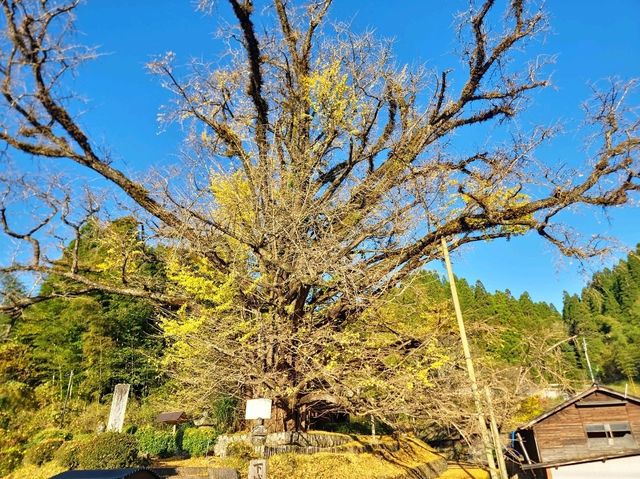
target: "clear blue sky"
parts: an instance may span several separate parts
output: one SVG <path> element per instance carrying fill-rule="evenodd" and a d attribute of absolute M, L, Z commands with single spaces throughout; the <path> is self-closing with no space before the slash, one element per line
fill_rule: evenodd
<path fill-rule="evenodd" d="M 132 174 L 142 173 L 152 165 L 176 163 L 181 134 L 175 127 L 161 134 L 155 119 L 159 106 L 168 99 L 157 80 L 145 72 L 144 64 L 154 56 L 170 50 L 176 53 L 178 62 L 187 62 L 190 57 L 216 58 L 223 46 L 212 36 L 220 21 L 230 16 L 228 6 L 221 0 L 213 16 L 208 17 L 194 11 L 190 1 L 162 0 L 109 1 L 89 0 L 77 11 L 81 42 L 100 46 L 100 51 L 108 54 L 82 68 L 73 87 L 89 99 L 83 122 L 93 135 L 110 147 L 119 167 Z M 640 0 L 585 1 L 548 1 L 552 29 L 545 39 L 532 44 L 528 50 L 531 58 L 539 54 L 557 54 L 557 62 L 551 69 L 554 88 L 537 95 L 530 110 L 523 119 L 524 126 L 540 121 L 564 123 L 567 133 L 542 152 L 551 161 L 578 162 L 584 157 L 578 128 L 581 117 L 580 103 L 590 95 L 589 84 L 613 76 L 627 79 L 640 76 Z M 336 1 L 332 13 L 333 19 L 350 20 L 356 31 L 371 27 L 381 36 L 395 39 L 396 51 L 400 62 L 414 64 L 424 62 L 439 68 L 462 68 L 453 52 L 456 46 L 452 15 L 466 6 L 464 1 L 406 0 L 393 2 L 386 0 Z M 578 292 L 588 277 L 577 264 L 562 259 L 553 248 L 534 235 L 522 238 L 474 245 L 454 256 L 456 274 L 472 281 L 480 278 L 488 289 L 510 289 L 516 296 L 526 289 L 534 299 L 552 302 L 560 307 L 562 291 Z M 608 220 L 589 211 L 580 211 L 566 220 L 587 234 L 600 233 L 617 237 L 624 246 L 631 247 L 640 240 L 640 208 L 628 207 L 613 211 Z M 587 273 L 600 269 L 610 261 L 588 263 Z M 616 256 L 625 254 L 621 248 Z"/>

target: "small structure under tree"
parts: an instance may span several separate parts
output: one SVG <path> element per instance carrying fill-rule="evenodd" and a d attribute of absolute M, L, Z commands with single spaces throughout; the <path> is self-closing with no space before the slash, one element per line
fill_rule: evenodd
<path fill-rule="evenodd" d="M 158 415 L 156 419 L 156 422 L 173 426 L 173 433 L 175 434 L 177 425 L 185 423 L 189 421 L 188 417 L 184 411 L 175 411 L 173 412 L 163 412 Z"/>

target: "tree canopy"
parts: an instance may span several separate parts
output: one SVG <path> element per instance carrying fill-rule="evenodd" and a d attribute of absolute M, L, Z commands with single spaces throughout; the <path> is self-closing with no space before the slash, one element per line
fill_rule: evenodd
<path fill-rule="evenodd" d="M 164 328 L 157 327 L 161 314 L 149 301 L 98 292 L 64 297 L 77 286 L 50 276 L 42 288 L 57 291 L 58 297 L 29 306 L 19 318 L 0 317 L 0 324 L 15 323 L 0 345 L 0 400 L 5 414 L 0 417 L 0 426 L 12 434 L 59 424 L 70 382 L 74 406 L 66 412 L 68 425 L 88 406 L 109 398 L 115 383 L 131 383 L 133 395 L 152 405 L 178 406 L 194 414 L 210 411 L 221 397 L 203 393 L 222 390 L 220 380 L 237 377 L 237 363 L 226 362 L 212 369 L 211 348 L 230 347 L 211 334 L 212 323 L 203 318 L 198 324 L 164 313 Z M 465 374 L 460 366 L 462 359 L 447 283 L 434 272 L 421 272 L 394 290 L 371 312 L 334 339 L 327 334 L 318 373 L 327 377 L 324 391 L 312 397 L 315 401 L 337 401 L 342 412 L 371 415 L 388 425 L 411 429 L 431 438 L 460 432 L 464 437 L 475 428 Z M 575 372 L 575 357 L 563 347 L 569 342 L 559 314 L 551 305 L 531 301 L 527 293 L 516 299 L 508 291 L 489 293 L 479 281 L 473 285 L 458 278 L 458 288 L 482 381 L 501 393 L 495 397 L 500 422 L 510 422 L 519 409 L 522 401 L 548 382 L 559 382 L 571 388 L 570 375 Z M 126 218 L 109 225 L 94 225 L 84 230 L 83 237 L 108 237 L 131 222 Z M 81 263 L 103 262 L 104 253 L 99 243 L 81 252 Z M 21 289 L 15 280 L 6 280 L 10 292 Z M 359 392 L 343 398 L 335 391 L 355 391 Z M 35 418 L 27 419 L 38 408 Z M 219 341 L 212 345 L 212 336 Z"/>
<path fill-rule="evenodd" d="M 2 271 L 55 276 L 75 284 L 74 295 L 97 291 L 140 298 L 162 304 L 171 314 L 165 329 L 176 336 L 174 348 L 182 349 L 181 336 L 204 333 L 202 361 L 218 370 L 208 392 L 225 391 L 244 397 L 270 395 L 281 410 L 283 427 L 299 427 L 301 406 L 329 390 L 335 401 L 367 404 L 368 384 L 351 387 L 330 369 L 337 356 L 354 371 L 372 368 L 384 373 L 391 365 L 373 351 L 394 352 L 426 379 L 439 360 L 430 348 L 432 333 L 413 334 L 386 321 L 380 302 L 418 269 L 440 256 L 439 243 L 444 238 L 452 250 L 469 243 L 535 232 L 556 245 L 563 253 L 582 258 L 598 253 L 598 239 L 584 245 L 554 220 L 572 205 L 608 207 L 624 204 L 640 189 L 638 120 L 624 100 L 634 83 L 615 83 L 586 103 L 586 120 L 597 133 L 578 173 L 535 157 L 536 148 L 550 136 L 550 128 L 537 127 L 520 135 L 508 127 L 535 92 L 549 85 L 539 59 L 524 60 L 513 54 L 546 29 L 546 16 L 536 3 L 523 0 L 473 2 L 458 21 L 465 80 L 453 84 L 448 68 L 438 71 L 396 64 L 391 44 L 328 22 L 331 0 L 315 0 L 303 4 L 274 0 L 262 11 L 250 0 L 229 0 L 238 25 L 231 28 L 229 62 L 214 66 L 194 60 L 190 73 L 182 78 L 173 68 L 173 53 L 149 63 L 149 68 L 174 95 L 175 102 L 163 111 L 162 119 L 185 125 L 185 159 L 171 176 L 153 176 L 145 182 L 120 172 L 83 127 L 70 81 L 75 67 L 95 56 L 95 50 L 72 43 L 73 15 L 78 1 L 1 0 L 3 15 L 0 61 L 0 138 L 16 168 L 3 175 L 0 222 L 5 234 L 24 247 Z M 144 230 L 167 269 L 156 276 L 143 271 L 150 251 L 129 234 L 106 238 L 104 265 L 86 266 L 78 260 L 84 226 L 107 215 L 103 207 L 113 193 L 113 203 L 129 213 Z M 89 181 L 83 187 L 57 176 L 44 181 L 21 165 L 27 154 L 61 164 L 72 162 L 110 182 L 112 193 L 102 193 Z M 449 147 L 452 136 L 486 124 L 502 126 L 510 140 L 461 157 Z M 76 245 L 61 260 L 47 253 L 52 237 Z M 42 289 L 10 306 L 15 310 L 50 298 L 52 292 Z M 16 211 L 34 211 L 32 221 L 16 220 Z M 254 25 L 261 14 L 269 27 L 262 33 Z"/>

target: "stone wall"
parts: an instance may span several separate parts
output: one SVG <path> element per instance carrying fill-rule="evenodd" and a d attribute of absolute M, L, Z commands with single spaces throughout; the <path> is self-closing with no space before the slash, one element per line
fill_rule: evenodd
<path fill-rule="evenodd" d="M 233 434 L 231 435 L 227 434 L 218 436 L 218 437 L 214 446 L 214 454 L 219 457 L 227 457 L 227 449 L 230 444 L 236 442 L 243 442 L 250 443 L 250 436 L 247 432 L 246 434 Z"/>
<path fill-rule="evenodd" d="M 367 451 L 367 446 L 356 442 L 350 435 L 331 433 L 278 432 L 267 435 L 264 444 L 252 443 L 250 433 L 219 436 L 214 447 L 215 456 L 226 457 L 228 445 L 235 442 L 244 442 L 252 444 L 257 454 L 266 457 L 276 454 L 290 452 L 305 454 L 311 454 L 319 452 L 363 452 Z"/>
<path fill-rule="evenodd" d="M 275 454 L 290 452 L 300 454 L 311 454 L 319 452 L 346 453 L 346 452 L 359 453 L 370 452 L 389 462 L 402 466 L 404 471 L 392 479 L 434 479 L 440 476 L 447 468 L 447 462 L 443 457 L 433 453 L 425 444 L 414 438 L 395 439 L 383 438 L 378 441 L 373 441 L 369 438 L 358 438 L 349 435 L 332 433 L 302 433 L 282 432 L 267 435 L 263 444 L 252 444 L 257 455 L 267 458 Z M 251 444 L 250 433 L 236 434 L 219 436 L 214 448 L 215 455 L 223 457 L 227 456 L 227 449 L 230 444 L 240 442 Z M 421 451 L 428 453 L 421 455 Z"/>

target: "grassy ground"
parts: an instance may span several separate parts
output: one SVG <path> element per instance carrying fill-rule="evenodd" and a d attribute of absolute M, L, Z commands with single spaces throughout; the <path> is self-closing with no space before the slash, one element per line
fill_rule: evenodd
<path fill-rule="evenodd" d="M 286 454 L 275 456 L 269 461 L 270 477 L 279 478 L 304 479 L 308 478 L 329 479 L 345 478 L 356 479 L 369 479 L 394 478 L 406 471 L 406 468 L 370 453 L 362 454 L 347 453 L 341 454 L 320 453 L 312 455 L 306 455 Z M 239 459 L 202 458 L 182 459 L 176 458 L 158 461 L 155 467 L 233 467 L 241 471 L 247 471 L 249 461 L 243 461 Z M 457 463 L 448 465 L 448 469 L 437 479 L 489 479 L 489 474 L 486 470 L 470 465 Z M 424 451 L 420 454 L 404 459 L 416 465 L 416 458 L 428 462 L 439 459 L 437 455 L 430 451 Z"/>
<path fill-rule="evenodd" d="M 437 479 L 489 479 L 489 475 L 488 471 L 472 466 L 461 464 L 449 464 L 447 470 Z"/>
<path fill-rule="evenodd" d="M 407 469 L 388 461 L 382 460 L 374 454 L 359 454 L 349 453 L 339 454 L 321 453 L 311 456 L 288 454 L 276 456 L 270 460 L 270 477 L 279 478 L 343 478 L 347 477 L 355 479 L 386 478 L 394 478 Z M 248 461 L 243 461 L 239 459 L 201 458 L 182 459 L 175 458 L 158 461 L 155 467 L 233 467 L 241 471 L 246 471 L 248 467 Z M 449 464 L 447 470 L 437 479 L 489 479 L 489 474 L 486 470 L 467 464 L 456 463 Z M 417 455 L 407 458 L 410 462 L 419 459 L 428 462 L 439 459 L 432 451 L 424 451 Z"/>
<path fill-rule="evenodd" d="M 193 458 L 175 458 L 159 459 L 153 462 L 153 463 L 150 467 L 156 468 L 175 467 L 228 467 L 236 469 L 240 471 L 248 471 L 249 461 L 238 458 L 228 457 L 230 458 L 204 457 L 195 457 Z"/>
<path fill-rule="evenodd" d="M 436 454 L 422 442 L 412 438 L 406 438 L 400 441 L 400 448 L 397 452 L 382 448 L 378 451 L 370 453 L 320 453 L 311 455 L 295 454 L 284 454 L 273 456 L 269 461 L 269 476 L 275 479 L 337 479 L 341 478 L 360 479 L 391 479 L 401 477 L 412 469 L 441 460 L 440 456 Z"/>
<path fill-rule="evenodd" d="M 272 456 L 269 460 L 269 479 L 394 479 L 402 477 L 411 470 L 429 464 L 435 464 L 442 461 L 441 457 L 419 440 L 412 438 L 401 438 L 398 451 L 393 450 L 397 444 L 392 438 L 381 438 L 373 445 L 369 437 L 362 436 L 343 446 L 346 450 L 363 448 L 369 445 L 374 447 L 374 452 L 345 452 L 335 453 L 323 452 L 310 455 L 289 453 Z M 245 474 L 248 469 L 248 461 L 237 458 L 219 458 L 174 459 L 158 461 L 153 467 L 196 467 L 200 466 L 219 467 L 233 467 Z"/>
<path fill-rule="evenodd" d="M 68 470 L 54 462 L 50 462 L 40 466 L 26 465 L 19 468 L 3 478 L 4 479 L 47 479 L 59 473 Z"/>
<path fill-rule="evenodd" d="M 396 479 L 409 476 L 411 470 L 431 464 L 437 469 L 437 465 L 442 465 L 442 458 L 425 444 L 418 440 L 410 437 L 402 438 L 398 444 L 392 438 L 380 438 L 375 444 L 371 444 L 371 438 L 362 436 L 354 439 L 353 443 L 346 444 L 349 448 L 373 446 L 373 452 L 359 452 L 321 453 L 310 455 L 289 453 L 272 456 L 269 460 L 269 479 Z M 248 460 L 237 458 L 210 458 L 176 458 L 157 460 L 151 467 L 232 467 L 242 472 L 245 478 L 248 470 Z M 54 462 L 50 462 L 42 466 L 23 466 L 3 479 L 46 479 L 66 469 Z M 485 479 L 483 475 L 449 475 L 446 479 Z"/>

